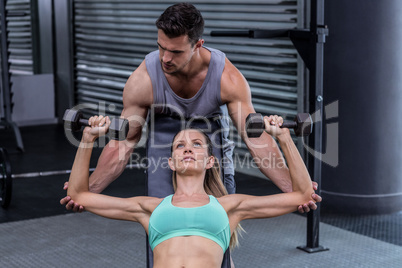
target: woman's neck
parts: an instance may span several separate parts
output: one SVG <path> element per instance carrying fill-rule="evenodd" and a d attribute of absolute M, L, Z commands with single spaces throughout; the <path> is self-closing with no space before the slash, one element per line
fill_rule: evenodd
<path fill-rule="evenodd" d="M 177 194 L 190 196 L 194 194 L 206 194 L 205 190 L 204 189 L 204 179 L 205 173 L 201 176 L 181 176 L 178 174 L 176 174 L 177 188 L 175 192 Z"/>

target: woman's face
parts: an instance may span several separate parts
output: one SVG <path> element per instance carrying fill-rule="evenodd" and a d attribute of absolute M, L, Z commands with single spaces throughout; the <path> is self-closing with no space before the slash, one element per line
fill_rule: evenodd
<path fill-rule="evenodd" d="M 213 156 L 208 156 L 208 145 L 204 135 L 200 131 L 191 129 L 182 131 L 177 135 L 173 142 L 172 151 L 172 156 L 169 160 L 169 164 L 172 170 L 182 174 L 190 172 L 195 173 L 202 172 L 209 168 L 213 167 Z"/>

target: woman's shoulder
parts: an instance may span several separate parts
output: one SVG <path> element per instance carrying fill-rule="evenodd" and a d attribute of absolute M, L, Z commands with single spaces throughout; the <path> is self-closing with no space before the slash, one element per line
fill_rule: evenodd
<path fill-rule="evenodd" d="M 221 197 L 216 198 L 221 205 L 227 212 L 231 210 L 236 207 L 241 199 L 241 196 L 243 195 L 235 194 L 231 194 L 229 195 L 225 195 Z"/>
<path fill-rule="evenodd" d="M 140 196 L 136 197 L 131 198 L 140 206 L 142 210 L 147 212 L 152 213 L 155 209 L 164 199 L 165 198 L 160 198 L 145 196 Z"/>

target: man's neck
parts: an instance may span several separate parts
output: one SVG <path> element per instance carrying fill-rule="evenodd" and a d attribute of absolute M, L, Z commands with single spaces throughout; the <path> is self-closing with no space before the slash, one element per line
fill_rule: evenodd
<path fill-rule="evenodd" d="M 195 77 L 196 77 L 201 73 L 204 68 L 208 68 L 209 62 L 205 62 L 204 58 L 204 54 L 207 50 L 205 48 L 201 48 L 198 52 L 196 52 L 186 66 L 181 70 L 175 73 L 171 74 L 165 74 L 167 78 L 168 77 L 173 77 L 178 79 L 181 81 L 190 81 Z"/>

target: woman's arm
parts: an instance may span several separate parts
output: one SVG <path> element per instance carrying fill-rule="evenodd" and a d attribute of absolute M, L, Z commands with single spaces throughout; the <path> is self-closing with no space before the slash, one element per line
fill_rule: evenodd
<path fill-rule="evenodd" d="M 228 204 L 227 209 L 229 216 L 236 218 L 236 221 L 253 218 L 265 218 L 278 216 L 296 211 L 299 204 L 307 203 L 311 201 L 315 202 L 314 198 L 315 196 L 310 177 L 306 167 L 291 137 L 288 129 L 279 128 L 283 121 L 282 117 L 273 116 L 264 118 L 266 128 L 266 132 L 276 138 L 283 152 L 285 158 L 287 162 L 292 183 L 293 192 L 274 195 L 257 197 L 258 196 L 240 195 L 231 195 L 227 196 L 229 202 L 222 200 L 224 204 Z"/>
<path fill-rule="evenodd" d="M 85 206 L 86 210 L 104 217 L 123 220 L 139 221 L 148 214 L 147 204 L 150 199 L 149 197 L 117 198 L 89 192 L 89 167 L 94 141 L 100 136 L 107 132 L 110 122 L 108 117 L 97 116 L 89 118 L 89 123 L 91 127 L 86 127 L 84 130 L 82 139 L 76 154 L 69 180 L 68 195 L 77 202 Z"/>

